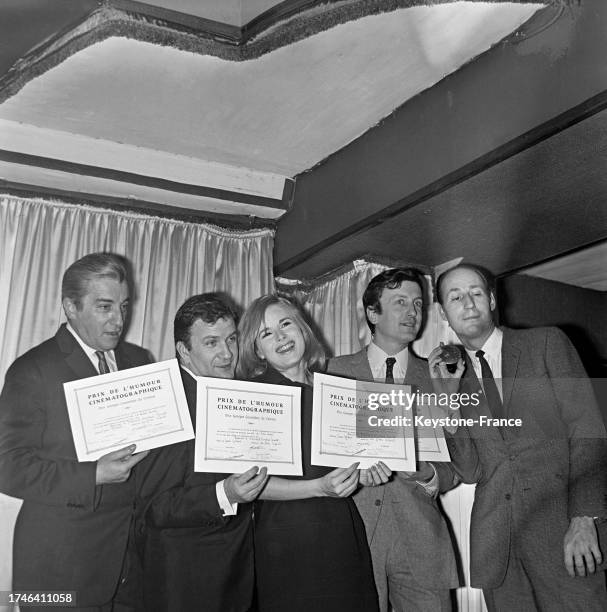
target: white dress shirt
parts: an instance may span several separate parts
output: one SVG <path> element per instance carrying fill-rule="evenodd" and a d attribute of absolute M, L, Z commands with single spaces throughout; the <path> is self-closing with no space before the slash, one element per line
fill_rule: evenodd
<path fill-rule="evenodd" d="M 389 355 L 372 341 L 367 348 L 367 356 L 373 377 L 376 382 L 384 382 L 386 375 L 386 359 L 392 357 L 396 359 L 393 368 L 393 376 L 395 384 L 403 384 L 405 378 L 408 365 L 408 359 L 409 355 L 408 346 L 394 355 Z M 428 494 L 433 497 L 437 495 L 439 486 L 437 472 L 431 462 L 430 464 L 434 472 L 433 477 L 427 482 L 415 481 L 425 489 Z"/>
<path fill-rule="evenodd" d="M 492 372 L 500 397 L 503 402 L 502 377 L 502 351 L 503 333 L 497 326 L 482 347 L 484 353 L 484 357 L 488 364 Z M 480 362 L 476 354 L 477 350 L 471 350 L 465 349 L 469 356 L 478 379 L 482 386 L 482 374 Z"/>
<path fill-rule="evenodd" d="M 75 338 L 95 368 L 95 369 L 99 374 L 99 360 L 95 349 L 87 345 L 78 334 L 68 321 L 66 327 Z M 103 351 L 110 372 L 118 371 L 116 359 L 113 350 Z"/>
<path fill-rule="evenodd" d="M 386 359 L 392 357 L 396 359 L 393 368 L 393 376 L 395 384 L 403 384 L 408 364 L 408 347 L 402 350 L 398 353 L 394 355 L 389 355 L 382 349 L 373 342 L 368 345 L 367 351 L 367 355 L 372 374 L 375 381 L 384 383 L 386 375 Z"/>

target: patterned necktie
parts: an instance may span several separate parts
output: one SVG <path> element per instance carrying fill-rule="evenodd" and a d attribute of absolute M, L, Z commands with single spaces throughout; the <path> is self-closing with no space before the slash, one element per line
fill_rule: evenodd
<path fill-rule="evenodd" d="M 500 395 L 492 372 L 489 365 L 484 356 L 484 351 L 479 350 L 475 353 L 480 363 L 483 382 L 483 388 L 491 414 L 495 418 L 501 418 L 503 415 L 503 407 Z"/>
<path fill-rule="evenodd" d="M 110 372 L 109 366 L 108 365 L 103 351 L 95 351 L 95 355 L 97 356 L 98 360 L 98 366 L 99 374 L 106 374 Z"/>
<path fill-rule="evenodd" d="M 392 357 L 388 357 L 386 360 L 386 370 L 385 383 L 394 384 L 393 367 L 396 362 L 396 358 Z"/>

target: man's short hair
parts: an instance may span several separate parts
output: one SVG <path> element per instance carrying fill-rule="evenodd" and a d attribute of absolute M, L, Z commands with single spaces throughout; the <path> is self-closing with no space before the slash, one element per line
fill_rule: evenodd
<path fill-rule="evenodd" d="M 385 270 L 371 279 L 363 295 L 363 304 L 366 320 L 372 334 L 375 334 L 375 325 L 369 319 L 367 315 L 367 308 L 371 308 L 376 314 L 382 314 L 380 299 L 384 289 L 396 289 L 404 282 L 412 282 L 418 284 L 421 290 L 423 296 L 425 292 L 424 278 L 423 273 L 414 268 L 394 268 Z"/>
<path fill-rule="evenodd" d="M 484 267 L 468 263 L 460 263 L 453 267 L 446 270 L 440 274 L 436 281 L 435 290 L 436 301 L 443 306 L 443 296 L 441 295 L 442 287 L 446 278 L 450 273 L 460 269 L 469 270 L 476 273 L 482 280 L 488 295 L 492 293 L 495 297 L 495 278 L 493 274 Z"/>
<path fill-rule="evenodd" d="M 185 301 L 178 310 L 175 316 L 174 323 L 174 340 L 175 344 L 180 341 L 189 349 L 191 349 L 191 329 L 193 324 L 199 319 L 210 325 L 214 324 L 220 319 L 232 319 L 237 326 L 238 321 L 238 317 L 235 305 L 227 295 L 219 293 L 205 293 L 192 296 Z"/>
<path fill-rule="evenodd" d="M 112 278 L 121 283 L 127 280 L 127 269 L 125 259 L 113 253 L 98 252 L 86 255 L 70 265 L 64 273 L 62 281 L 62 299 L 67 298 L 73 301 L 79 308 L 83 297 L 87 292 L 87 283 L 94 278 Z"/>

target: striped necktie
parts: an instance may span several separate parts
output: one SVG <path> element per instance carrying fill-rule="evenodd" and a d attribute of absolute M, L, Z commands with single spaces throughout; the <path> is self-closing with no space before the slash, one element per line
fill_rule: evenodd
<path fill-rule="evenodd" d="M 110 372 L 110 370 L 103 351 L 95 351 L 95 355 L 97 356 L 98 360 L 98 366 L 99 374 L 106 374 Z"/>

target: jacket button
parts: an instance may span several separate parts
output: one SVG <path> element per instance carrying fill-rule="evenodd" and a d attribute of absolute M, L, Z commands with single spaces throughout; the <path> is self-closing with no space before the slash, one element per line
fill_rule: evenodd
<path fill-rule="evenodd" d="M 378 506 L 382 505 L 381 504 L 381 500 L 380 499 L 376 499 L 375 501 L 375 505 Z"/>
<path fill-rule="evenodd" d="M 506 500 L 510 500 L 511 498 L 511 494 L 505 494 L 505 498 Z"/>

